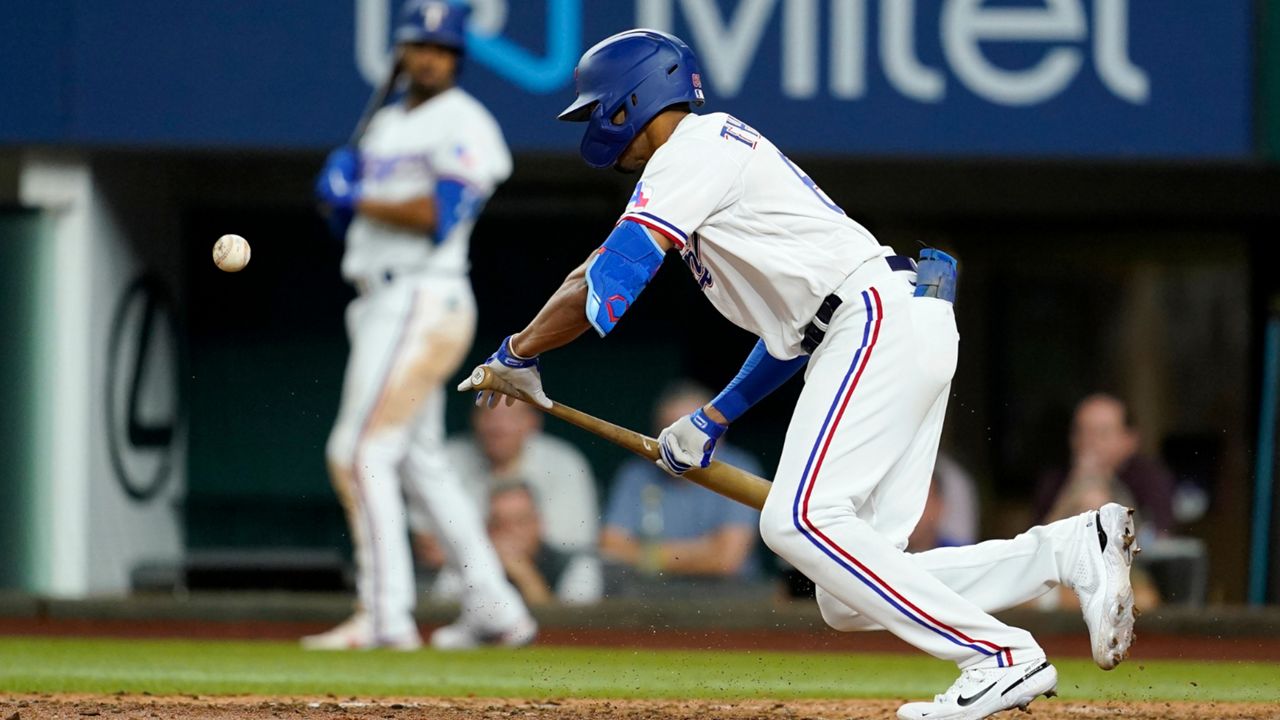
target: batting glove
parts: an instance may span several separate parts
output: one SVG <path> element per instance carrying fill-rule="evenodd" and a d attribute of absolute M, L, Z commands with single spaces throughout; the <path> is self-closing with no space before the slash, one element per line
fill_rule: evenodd
<path fill-rule="evenodd" d="M 358 150 L 348 146 L 344 146 L 336 149 L 330 153 L 317 180 L 315 190 L 318 199 L 335 210 L 350 212 L 354 210 L 360 195 L 360 156 Z"/>
<path fill-rule="evenodd" d="M 511 336 L 507 336 L 499 347 L 481 366 L 487 368 L 493 373 L 521 391 L 539 406 L 550 409 L 553 404 L 542 388 L 539 359 L 535 356 L 531 358 L 523 358 L 515 354 L 510 345 Z M 476 405 L 492 407 L 496 405 L 501 394 L 490 390 L 485 390 L 476 393 Z M 470 391 L 474 388 L 470 376 L 457 387 L 461 391 Z M 507 395 L 505 401 L 509 407 L 517 399 Z"/>
<path fill-rule="evenodd" d="M 712 421 L 700 407 L 692 414 L 682 418 L 663 430 L 658 437 L 660 456 L 656 463 L 672 475 L 681 475 L 694 467 L 705 468 L 710 464 L 717 442 L 729 426 Z"/>

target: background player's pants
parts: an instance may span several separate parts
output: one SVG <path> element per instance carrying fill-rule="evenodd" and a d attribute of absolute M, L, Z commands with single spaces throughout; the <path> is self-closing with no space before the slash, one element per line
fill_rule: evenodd
<path fill-rule="evenodd" d="M 958 339 L 952 306 L 944 300 L 912 297 L 911 273 L 891 271 L 883 261 L 872 260 L 857 270 L 838 291 L 844 301 L 806 370 L 806 383 L 792 417 L 774 483 L 761 516 L 761 535 L 771 548 L 814 581 L 830 605 L 844 608 L 846 616 L 860 615 L 862 626 L 879 626 L 936 657 L 953 660 L 962 667 L 1021 663 L 1045 656 L 1029 633 L 1002 623 L 936 577 L 903 549 L 925 505 L 956 360 Z"/>
<path fill-rule="evenodd" d="M 479 516 L 443 455 L 445 383 L 455 373 L 471 344 L 475 326 L 474 299 L 467 279 L 434 276 L 398 278 L 356 298 L 347 309 L 346 323 L 351 345 L 339 415 L 325 449 L 334 486 L 346 509 L 355 552 L 359 604 L 371 617 L 376 636 L 390 639 L 416 629 L 411 618 L 416 595 L 404 500 L 423 505 L 421 509 L 436 521 L 447 557 L 462 575 L 470 596 L 464 602 L 464 619 L 485 628 L 502 629 L 515 622 L 527 612 L 516 590 L 508 583 Z"/>

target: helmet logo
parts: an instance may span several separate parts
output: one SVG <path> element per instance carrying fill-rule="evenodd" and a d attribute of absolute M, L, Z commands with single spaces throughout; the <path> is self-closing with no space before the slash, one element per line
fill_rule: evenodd
<path fill-rule="evenodd" d="M 699 73 L 691 73 L 691 80 L 694 90 L 694 94 L 699 101 L 705 101 L 705 99 L 702 87 L 702 81 Z"/>
<path fill-rule="evenodd" d="M 445 5 L 437 3 L 425 5 L 424 10 L 423 26 L 429 32 L 434 32 L 438 30 L 443 22 L 447 9 Z"/>

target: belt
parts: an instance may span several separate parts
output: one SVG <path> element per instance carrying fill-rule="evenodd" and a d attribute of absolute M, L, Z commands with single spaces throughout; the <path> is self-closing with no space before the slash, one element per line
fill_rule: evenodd
<path fill-rule="evenodd" d="M 811 355 L 824 339 L 832 317 L 844 301 L 833 292 L 825 298 L 813 319 L 805 328 L 801 343 L 802 350 Z M 916 262 L 910 257 L 893 255 L 884 258 L 891 271 L 900 272 L 916 272 Z"/>

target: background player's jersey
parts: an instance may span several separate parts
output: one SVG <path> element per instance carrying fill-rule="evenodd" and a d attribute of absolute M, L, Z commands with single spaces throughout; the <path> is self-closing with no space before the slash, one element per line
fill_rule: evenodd
<path fill-rule="evenodd" d="M 801 335 L 827 295 L 866 260 L 889 254 L 866 229 L 851 219 L 767 139 L 737 119 L 722 113 L 686 116 L 665 144 L 650 159 L 622 218 L 640 223 L 674 241 L 709 300 L 726 318 L 763 339 L 771 355 L 784 359 L 799 355 Z"/>
<path fill-rule="evenodd" d="M 460 219 L 437 245 L 436 238 L 357 214 L 349 230 L 342 266 L 343 276 L 352 281 L 392 271 L 399 273 L 427 271 L 464 275 L 468 268 L 468 244 L 476 212 L 512 171 L 511 156 L 500 129 L 493 117 L 476 99 L 457 86 L 443 92 L 409 111 L 400 102 L 383 108 L 373 117 L 361 142 L 361 191 L 364 196 L 378 200 L 401 201 L 424 196 L 435 196 L 437 183 L 447 178 L 459 181 L 466 187 L 463 204 L 471 204 L 472 213 L 463 208 Z"/>

